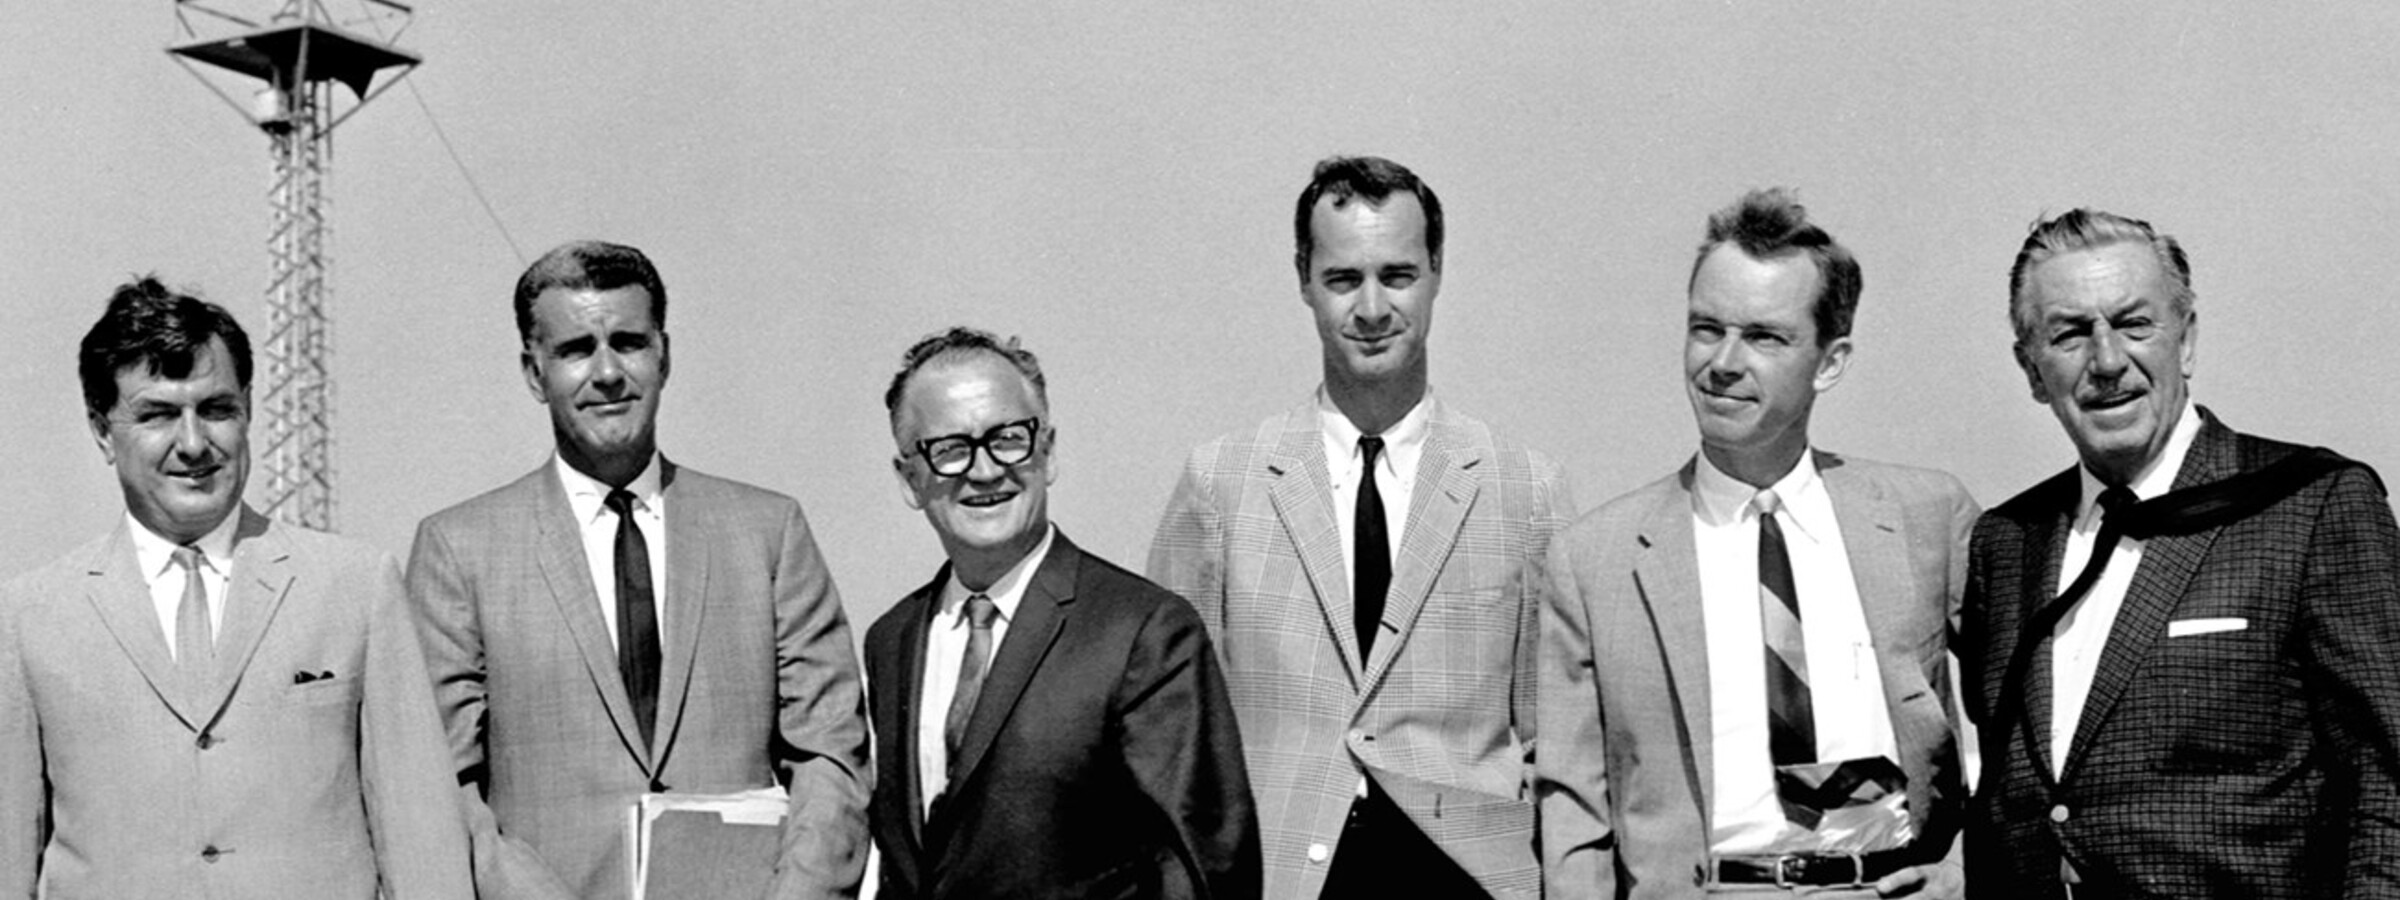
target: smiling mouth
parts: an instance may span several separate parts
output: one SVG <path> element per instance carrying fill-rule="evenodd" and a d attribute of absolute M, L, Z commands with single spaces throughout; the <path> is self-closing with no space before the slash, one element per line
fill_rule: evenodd
<path fill-rule="evenodd" d="M 2087 410 L 2103 411 L 2116 409 L 2128 405 L 2144 396 L 2143 392 L 2135 391 L 2131 392 L 2119 392 L 2086 399 L 2079 404 Z"/>
<path fill-rule="evenodd" d="M 960 505 L 975 508 L 990 508 L 1004 503 L 1014 498 L 1016 493 L 1005 493 L 976 495 L 962 498 L 958 501 Z"/>
<path fill-rule="evenodd" d="M 169 477 L 192 481 L 203 481 L 215 475 L 223 468 L 220 464 L 179 471 L 173 471 L 166 473 Z"/>

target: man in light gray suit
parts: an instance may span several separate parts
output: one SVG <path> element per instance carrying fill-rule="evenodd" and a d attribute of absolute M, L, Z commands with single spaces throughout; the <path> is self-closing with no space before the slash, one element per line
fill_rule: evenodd
<path fill-rule="evenodd" d="M 526 385 L 550 413 L 557 453 L 529 475 L 425 519 L 418 532 L 407 575 L 475 836 L 477 876 L 486 896 L 608 900 L 629 895 L 625 811 L 643 792 L 728 792 L 782 783 L 790 792 L 789 810 L 773 865 L 773 898 L 851 897 L 862 879 L 866 852 L 867 749 L 859 676 L 842 607 L 798 504 L 788 497 L 678 467 L 656 449 L 656 412 L 669 371 L 665 288 L 650 260 L 632 247 L 579 241 L 544 254 L 519 280 L 514 298 Z"/>
<path fill-rule="evenodd" d="M 223 309 L 144 279 L 119 288 L 81 346 L 80 371 L 91 434 L 120 481 L 126 513 L 110 532 L 0 589 L 0 898 L 200 898 L 472 898 L 466 834 L 450 789 L 451 767 L 393 558 L 363 545 L 269 520 L 245 505 L 252 366 L 248 337 Z"/>
<path fill-rule="evenodd" d="M 1543 618 L 1539 784 L 1545 876 L 1551 897 L 1689 898 L 1722 894 L 1956 898 L 1961 887 L 1955 847 L 1962 804 L 1946 638 L 1963 591 L 1967 538 L 1978 508 L 1951 475 L 1812 451 L 1807 432 L 1816 397 L 1838 384 L 1852 355 L 1851 326 L 1863 281 L 1856 261 L 1781 190 L 1753 192 L 1712 218 L 1689 282 L 1683 375 L 1703 446 L 1678 472 L 1613 500 L 1581 519 L 1554 544 Z"/>
<path fill-rule="evenodd" d="M 1506 438 L 1432 394 L 1427 376 L 1432 309 L 1442 281 L 1441 203 L 1413 172 L 1386 159 L 1359 157 L 1326 159 L 1296 203 L 1294 264 L 1323 349 L 1323 388 L 1293 408 L 1193 451 L 1151 546 L 1149 576 L 1193 602 L 1223 658 L 1258 803 L 1268 898 L 1534 896 L 1540 888 L 1533 843 L 1534 652 L 1542 562 L 1548 541 L 1573 512 L 1564 473 L 1550 458 Z"/>

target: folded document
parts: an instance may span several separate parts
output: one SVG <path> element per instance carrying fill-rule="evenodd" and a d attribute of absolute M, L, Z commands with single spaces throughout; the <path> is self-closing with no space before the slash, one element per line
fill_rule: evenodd
<path fill-rule="evenodd" d="M 781 845 L 782 823 L 790 805 L 786 792 L 780 785 L 729 794 L 650 793 L 643 795 L 629 808 L 626 831 L 633 900 L 742 900 L 766 897 Z"/>

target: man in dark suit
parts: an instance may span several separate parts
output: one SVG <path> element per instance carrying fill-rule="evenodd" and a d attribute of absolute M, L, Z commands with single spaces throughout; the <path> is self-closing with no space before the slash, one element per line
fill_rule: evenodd
<path fill-rule="evenodd" d="M 0 589 L 0 897 L 99 898 L 271 897 L 356 899 L 472 898 L 467 839 L 452 793 L 452 771 L 393 558 L 344 539 L 275 522 L 244 505 L 253 368 L 248 338 L 225 310 L 146 279 L 120 287 L 82 343 L 80 371 L 91 434 L 120 481 L 126 513 L 109 533 Z"/>
<path fill-rule="evenodd" d="M 790 795 L 773 867 L 771 897 L 791 900 L 854 895 L 865 866 L 866 738 L 856 661 L 841 605 L 799 505 L 790 497 L 678 467 L 656 450 L 656 414 L 669 371 L 665 288 L 651 262 L 634 247 L 579 241 L 554 249 L 531 265 L 516 284 L 515 307 L 526 387 L 549 411 L 557 449 L 551 459 L 517 481 L 430 516 L 418 530 L 407 576 L 475 836 L 477 879 L 484 896 L 609 900 L 630 894 L 625 829 L 627 810 L 645 792 L 722 793 L 782 784 Z"/>
<path fill-rule="evenodd" d="M 880 760 L 871 816 L 883 855 L 879 898 L 1255 898 L 1260 880 L 1257 828 L 1235 721 L 1209 639 L 1195 612 L 1176 595 L 1077 548 L 1047 520 L 1046 491 L 1058 473 L 1043 375 L 1033 354 L 978 330 L 955 328 L 912 346 L 885 397 L 898 450 L 892 463 L 908 505 L 924 512 L 949 558 L 936 577 L 875 622 L 866 641 Z"/>
<path fill-rule="evenodd" d="M 1857 261 L 1781 190 L 1753 192 L 1712 218 L 1689 282 L 1683 369 L 1702 449 L 1675 473 L 1604 504 L 1554 541 L 1543 627 L 1539 784 L 1545 875 L 1551 897 L 1657 900 L 1713 895 L 1956 898 L 1961 892 L 1956 841 L 1964 803 L 1946 637 L 1963 588 L 1966 538 L 1978 510 L 1958 481 L 1944 473 L 1814 451 L 1808 433 L 1815 400 L 1839 383 L 1853 350 L 1851 330 L 1863 282 Z M 1831 801 L 1818 788 L 1860 773 L 1881 775 Z"/>
<path fill-rule="evenodd" d="M 1966 856 L 1971 887 L 1985 898 L 2400 898 L 2400 532 L 2375 473 L 2334 453 L 2239 434 L 2187 399 L 2198 327 L 2187 259 L 2177 242 L 2138 220 L 2078 209 L 2034 226 L 2010 274 L 2016 355 L 2036 400 L 2053 408 L 2082 462 L 1988 512 L 1974 533 L 1962 648 L 1982 733 L 1983 767 Z"/>

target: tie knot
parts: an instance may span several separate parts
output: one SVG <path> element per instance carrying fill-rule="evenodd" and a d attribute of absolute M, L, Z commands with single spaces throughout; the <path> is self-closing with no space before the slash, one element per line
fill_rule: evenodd
<path fill-rule="evenodd" d="M 972 629 L 982 631 L 991 630 L 999 614 L 996 604 L 987 594 L 977 593 L 967 599 L 964 610 L 966 616 Z"/>
<path fill-rule="evenodd" d="M 625 516 L 629 515 L 635 503 L 635 496 L 626 490 L 618 489 L 608 493 L 604 499 L 604 506 L 619 516 Z"/>
<path fill-rule="evenodd" d="M 179 545 L 173 550 L 172 555 L 173 562 L 190 573 L 197 574 L 204 559 L 203 553 L 196 547 Z"/>
<path fill-rule="evenodd" d="M 2130 508 L 2138 502 L 2137 496 L 2129 489 L 2123 486 L 2110 486 L 2103 490 L 2098 499 L 2099 507 L 2111 514 L 2118 513 Z"/>
<path fill-rule="evenodd" d="M 1754 496 L 1753 504 L 1761 518 L 1772 516 L 1781 506 L 1780 498 L 1770 489 L 1760 491 Z"/>
<path fill-rule="evenodd" d="M 1384 447 L 1384 441 L 1380 436 L 1362 436 L 1359 440 L 1359 445 L 1364 457 L 1366 466 L 1372 468 Z"/>

